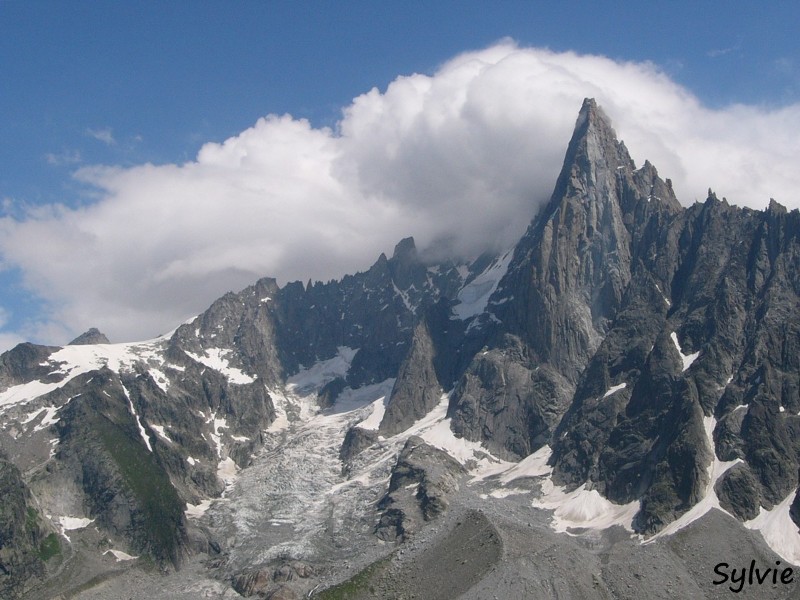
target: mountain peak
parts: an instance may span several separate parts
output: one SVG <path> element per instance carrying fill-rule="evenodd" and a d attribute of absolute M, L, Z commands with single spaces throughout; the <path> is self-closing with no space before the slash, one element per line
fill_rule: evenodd
<path fill-rule="evenodd" d="M 86 345 L 105 344 L 109 344 L 110 342 L 106 336 L 96 328 L 93 327 L 88 330 L 71 341 L 68 345 Z"/>
<path fill-rule="evenodd" d="M 584 101 L 579 113 L 565 159 L 564 168 L 568 168 L 577 161 L 585 167 L 592 165 L 604 164 L 613 168 L 620 166 L 633 166 L 630 156 L 623 143 L 619 141 L 609 118 L 593 99 L 587 97 Z"/>
<path fill-rule="evenodd" d="M 625 145 L 618 140 L 609 118 L 593 98 L 586 98 L 582 104 L 551 199 L 550 205 L 544 213 L 551 216 L 565 198 L 581 198 L 602 202 L 616 195 L 617 178 L 620 173 L 630 173 L 634 171 L 635 166 Z"/>
<path fill-rule="evenodd" d="M 395 247 L 392 258 L 394 260 L 415 260 L 417 252 L 415 242 L 413 237 L 407 237 L 398 242 Z"/>
<path fill-rule="evenodd" d="M 610 120 L 603 110 L 599 106 L 594 98 L 585 98 L 580 109 L 576 129 L 585 123 L 589 125 L 601 126 L 611 128 Z"/>

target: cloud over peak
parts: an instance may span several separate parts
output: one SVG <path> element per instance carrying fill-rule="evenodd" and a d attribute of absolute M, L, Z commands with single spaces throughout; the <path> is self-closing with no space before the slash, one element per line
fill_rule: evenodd
<path fill-rule="evenodd" d="M 519 47 L 505 39 L 494 46 L 454 57 L 431 75 L 416 74 L 398 77 L 382 92 L 374 88 L 352 100 L 334 131 L 288 115 L 262 117 L 250 128 L 221 143 L 205 143 L 194 160 L 183 164 L 83 167 L 75 176 L 97 188 L 98 200 L 81 207 L 40 209 L 22 219 L 0 219 L 0 252 L 3 266 L 21 268 L 27 287 L 54 306 L 47 319 L 71 335 L 95 324 L 116 340 L 143 338 L 168 330 L 230 289 L 239 289 L 268 274 L 282 281 L 331 278 L 366 267 L 382 252 L 389 252 L 399 239 L 413 234 L 419 247 L 463 257 L 512 244 L 551 193 L 582 99 L 595 96 L 639 165 L 648 158 L 673 184 L 684 205 L 705 197 L 708 186 L 735 203 L 763 208 L 772 196 L 789 207 L 797 207 L 800 176 L 792 159 L 800 150 L 800 105 L 769 109 L 740 105 L 712 111 L 650 63 L 619 62 L 603 57 Z"/>

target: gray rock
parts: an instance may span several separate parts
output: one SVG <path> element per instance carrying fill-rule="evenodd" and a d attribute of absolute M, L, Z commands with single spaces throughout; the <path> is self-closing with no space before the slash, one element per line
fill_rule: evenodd
<path fill-rule="evenodd" d="M 96 328 L 91 328 L 68 343 L 71 345 L 83 345 L 106 344 L 110 343 L 106 336 Z"/>
<path fill-rule="evenodd" d="M 337 377 L 322 387 L 317 396 L 318 405 L 322 408 L 331 408 L 335 403 L 336 399 L 347 386 L 347 382 L 342 377 Z"/>
<path fill-rule="evenodd" d="M 434 366 L 435 349 L 426 322 L 422 321 L 415 328 L 408 355 L 401 365 L 382 420 L 379 428 L 380 434 L 393 435 L 402 432 L 440 403 L 442 392 Z"/>
<path fill-rule="evenodd" d="M 746 464 L 741 463 L 731 467 L 715 485 L 715 491 L 723 508 L 743 521 L 751 520 L 758 516 L 761 503 L 760 494 L 760 485 Z"/>
<path fill-rule="evenodd" d="M 411 436 L 407 441 L 393 469 L 388 490 L 377 506 L 381 511 L 381 517 L 375 529 L 377 536 L 383 540 L 402 540 L 421 528 L 423 523 L 435 519 L 443 513 L 449 505 L 448 497 L 459 490 L 459 480 L 465 472 L 463 467 L 446 453 L 427 444 L 418 436 Z"/>
<path fill-rule="evenodd" d="M 510 460 L 518 460 L 534 452 L 547 443 L 566 409 L 572 390 L 570 384 L 553 369 L 546 366 L 538 368 L 532 365 L 525 346 L 515 336 L 508 336 L 500 347 L 478 353 L 454 389 L 448 414 L 452 417 L 452 427 L 456 435 L 475 441 L 482 441 L 493 453 Z"/>
<path fill-rule="evenodd" d="M 60 552 L 60 542 L 55 533 L 49 533 L 42 527 L 39 514 L 34 505 L 30 492 L 19 471 L 0 449 L 0 518 L 0 596 L 11 599 L 19 598 L 32 588 L 45 573 L 43 559 L 51 556 L 51 552 Z M 52 546 L 52 550 L 46 550 L 44 546 Z"/>
<path fill-rule="evenodd" d="M 351 427 L 347 432 L 340 448 L 339 455 L 341 461 L 347 463 L 364 450 L 378 441 L 378 432 L 357 427 Z"/>
<path fill-rule="evenodd" d="M 142 440 L 137 424 L 128 408 L 121 384 L 114 374 L 106 369 L 91 375 L 91 381 L 74 381 L 69 383 L 85 391 L 62 408 L 57 426 L 60 441 L 58 455 L 59 462 L 74 475 L 77 484 L 83 489 L 93 517 L 114 535 L 128 540 L 135 551 L 150 554 L 156 561 L 179 565 L 185 557 L 188 542 L 184 512 L 185 504 L 180 498 L 158 456 L 148 450 Z"/>

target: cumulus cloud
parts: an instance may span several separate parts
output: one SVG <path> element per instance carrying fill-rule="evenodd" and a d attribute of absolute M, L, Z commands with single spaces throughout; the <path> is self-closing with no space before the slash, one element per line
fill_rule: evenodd
<path fill-rule="evenodd" d="M 800 177 L 793 158 L 800 152 L 800 105 L 771 109 L 740 105 L 710 110 L 651 63 L 618 62 L 602 57 L 524 48 L 505 40 L 489 48 L 456 56 L 431 75 L 398 76 L 385 91 L 370 90 L 345 107 L 336 129 L 315 128 L 304 120 L 272 114 L 226 142 L 205 144 L 191 163 L 82 168 L 74 176 L 98 189 L 97 201 L 74 209 L 61 206 L 40 207 L 21 218 L 0 219 L 0 250 L 4 266 L 21 268 L 27 287 L 54 307 L 46 319 L 74 334 L 95 325 L 117 340 L 143 338 L 163 332 L 200 311 L 225 291 L 242 288 L 263 275 L 276 276 L 281 283 L 297 279 L 325 280 L 365 268 L 404 236 L 413 235 L 420 247 L 438 255 L 473 256 L 486 249 L 512 245 L 551 193 L 583 97 L 596 97 L 639 165 L 648 158 L 673 185 L 685 205 L 704 198 L 708 187 L 735 203 L 763 208 L 771 198 L 797 208 Z"/>

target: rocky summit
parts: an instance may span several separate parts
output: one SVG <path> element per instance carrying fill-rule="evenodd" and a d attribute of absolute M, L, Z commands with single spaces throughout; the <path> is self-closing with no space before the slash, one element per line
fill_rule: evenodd
<path fill-rule="evenodd" d="M 336 281 L 280 286 L 268 278 L 216 300 L 205 312 L 156 340 L 113 345 L 95 328 L 63 347 L 22 344 L 0 356 L 0 595 L 5 598 L 465 598 L 641 598 L 721 598 L 739 590 L 758 598 L 797 598 L 800 563 L 800 214 L 771 201 L 764 212 L 732 206 L 709 190 L 706 201 L 684 208 L 650 162 L 638 169 L 599 105 L 584 101 L 552 195 L 513 249 L 472 259 L 429 263 L 408 237 L 366 271 Z M 780 580 L 777 569 L 789 569 L 791 581 Z"/>

